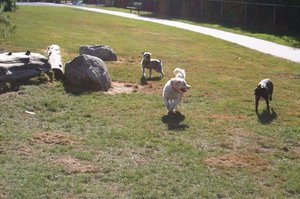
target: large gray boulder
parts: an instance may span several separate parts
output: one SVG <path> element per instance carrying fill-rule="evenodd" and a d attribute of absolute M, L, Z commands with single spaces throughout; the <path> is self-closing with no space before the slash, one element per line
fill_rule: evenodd
<path fill-rule="evenodd" d="M 114 51 L 110 46 L 102 45 L 84 45 L 79 48 L 79 51 L 80 55 L 85 54 L 97 57 L 105 61 L 117 61 L 117 57 Z"/>
<path fill-rule="evenodd" d="M 112 81 L 105 63 L 104 62 L 104 61 L 99 58 L 92 56 L 83 54 L 83 55 L 78 56 L 71 61 L 66 64 L 65 69 L 65 75 L 67 80 L 71 85 L 71 86 L 83 89 L 99 91 L 99 90 L 103 91 L 107 91 L 111 86 L 111 81 Z"/>

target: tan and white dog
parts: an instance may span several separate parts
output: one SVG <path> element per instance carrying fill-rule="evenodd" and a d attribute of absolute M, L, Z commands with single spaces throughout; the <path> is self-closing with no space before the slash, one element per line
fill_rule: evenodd
<path fill-rule="evenodd" d="M 142 68 L 142 77 L 144 77 L 146 76 L 145 71 L 145 69 L 149 69 L 149 77 L 152 78 L 152 70 L 154 70 L 159 73 L 160 73 L 160 78 L 162 78 L 164 77 L 163 66 L 162 61 L 157 59 L 153 59 L 151 58 L 152 54 L 149 52 L 142 52 L 143 58 L 141 62 Z"/>
<path fill-rule="evenodd" d="M 173 112 L 173 113 L 177 112 L 178 107 L 182 99 L 184 93 L 188 91 L 191 87 L 185 80 L 186 75 L 184 70 L 179 68 L 176 68 L 174 71 L 175 77 L 169 80 L 165 85 L 163 89 L 163 97 L 164 103 L 169 112 Z"/>

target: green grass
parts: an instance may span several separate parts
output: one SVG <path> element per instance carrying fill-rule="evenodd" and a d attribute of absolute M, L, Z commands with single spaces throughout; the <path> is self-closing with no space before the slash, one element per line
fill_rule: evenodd
<path fill-rule="evenodd" d="M 17 27 L 14 33 L 0 47 L 10 51 L 22 51 L 29 50 L 43 54 L 47 46 L 54 43 L 61 47 L 64 63 L 78 55 L 79 46 L 89 44 L 105 44 L 111 46 L 118 55 L 119 62 L 107 62 L 108 68 L 113 80 L 135 83 L 139 81 L 141 73 L 140 67 L 141 51 L 151 51 L 154 57 L 163 60 L 166 77 L 159 81 L 150 82 L 153 87 L 147 91 L 128 94 L 109 95 L 99 92 L 69 93 L 62 82 L 22 86 L 18 92 L 0 94 L 0 197 L 7 198 L 288 198 L 299 198 L 300 192 L 299 180 L 300 136 L 300 70 L 298 64 L 253 51 L 221 40 L 187 31 L 165 26 L 107 15 L 66 8 L 61 8 L 20 6 L 17 12 L 10 14 Z M 162 88 L 166 81 L 173 76 L 172 71 L 178 65 L 187 71 L 187 81 L 193 87 L 184 97 L 181 109 L 181 122 L 178 129 L 168 130 L 169 119 L 161 98 Z M 272 104 L 273 115 L 257 117 L 254 110 L 253 90 L 258 82 L 265 77 L 271 78 L 275 86 Z M 262 101 L 258 112 L 263 113 L 265 105 Z M 35 115 L 26 114 L 25 111 L 34 111 Z"/>

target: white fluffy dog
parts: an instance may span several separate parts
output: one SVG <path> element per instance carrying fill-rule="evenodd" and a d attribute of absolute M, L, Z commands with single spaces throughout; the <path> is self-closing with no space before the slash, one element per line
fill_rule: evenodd
<path fill-rule="evenodd" d="M 185 80 L 186 75 L 184 70 L 179 68 L 176 68 L 174 71 L 175 77 L 169 80 L 165 85 L 163 89 L 163 97 L 164 103 L 166 107 L 168 110 L 169 111 L 174 113 L 177 112 L 178 106 L 180 103 L 182 99 L 183 94 L 188 91 L 191 87 Z"/>

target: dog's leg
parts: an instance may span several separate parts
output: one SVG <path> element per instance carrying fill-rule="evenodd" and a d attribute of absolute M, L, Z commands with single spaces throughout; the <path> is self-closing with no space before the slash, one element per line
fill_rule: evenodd
<path fill-rule="evenodd" d="M 176 105 L 174 101 L 174 99 L 171 103 L 170 101 L 170 106 L 168 110 L 171 112 L 175 113 L 176 111 Z"/>
<path fill-rule="evenodd" d="M 169 110 L 175 113 L 177 112 L 178 105 L 180 102 L 180 98 L 177 98 L 173 100 L 170 105 L 170 109 Z"/>
<path fill-rule="evenodd" d="M 270 114 L 269 102 L 269 99 L 267 97 L 265 100 L 267 105 L 267 109 Z"/>
<path fill-rule="evenodd" d="M 142 77 L 145 77 L 145 67 L 142 67 Z"/>
<path fill-rule="evenodd" d="M 163 78 L 164 76 L 164 74 L 162 70 L 160 73 L 160 77 Z"/>
<path fill-rule="evenodd" d="M 163 78 L 164 76 L 163 68 L 161 64 L 160 71 L 160 77 Z"/>
<path fill-rule="evenodd" d="M 258 108 L 260 97 L 257 97 L 256 95 L 255 101 L 256 99 L 255 104 L 255 110 L 257 114 L 258 112 Z"/>
<path fill-rule="evenodd" d="M 180 104 L 182 100 L 183 94 L 181 93 L 178 100 L 178 104 Z"/>
<path fill-rule="evenodd" d="M 269 100 L 272 101 L 272 96 L 273 90 L 271 88 L 269 95 Z"/>
<path fill-rule="evenodd" d="M 170 104 L 169 99 L 164 98 L 164 103 L 167 109 L 170 110 Z"/>
<path fill-rule="evenodd" d="M 152 69 L 149 69 L 149 76 L 151 80 L 152 77 Z"/>
<path fill-rule="evenodd" d="M 269 96 L 269 100 L 272 101 L 272 96 L 274 87 L 272 82 L 269 82 L 268 89 L 269 87 L 268 92 Z"/>

